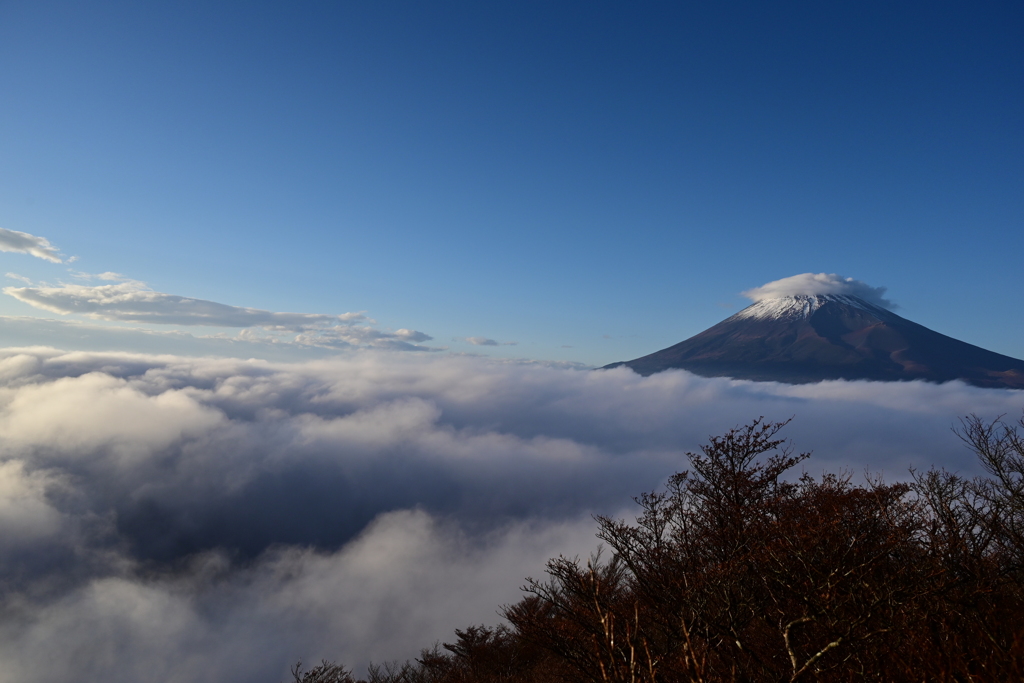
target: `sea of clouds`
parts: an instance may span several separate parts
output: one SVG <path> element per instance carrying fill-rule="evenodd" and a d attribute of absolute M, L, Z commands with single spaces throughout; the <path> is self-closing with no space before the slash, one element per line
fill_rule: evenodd
<path fill-rule="evenodd" d="M 950 427 L 966 414 L 1019 416 L 1024 392 L 973 388 L 962 384 L 831 382 L 799 386 L 703 378 L 677 370 L 642 378 L 626 368 L 597 371 L 462 356 L 366 351 L 319 361 L 292 363 L 20 348 L 0 351 L 0 681 L 282 681 L 295 660 L 334 659 L 360 670 L 369 661 L 405 658 L 473 623 L 496 623 L 499 605 L 516 601 L 525 576 L 542 576 L 545 559 L 561 554 L 586 556 L 597 548 L 592 514 L 632 515 L 631 496 L 659 487 L 709 437 L 762 415 L 773 421 L 796 417 L 784 433 L 799 451 L 814 451 L 801 468 L 813 474 L 844 469 L 859 479 L 869 470 L 891 481 L 908 479 L 908 468 L 938 466 L 976 475 L 978 466 Z"/>

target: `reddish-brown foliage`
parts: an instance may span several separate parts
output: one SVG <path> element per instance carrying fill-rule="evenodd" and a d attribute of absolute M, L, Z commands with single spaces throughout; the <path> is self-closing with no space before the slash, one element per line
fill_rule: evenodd
<path fill-rule="evenodd" d="M 525 599 L 503 610 L 512 628 L 473 627 L 457 633 L 457 642 L 424 653 L 416 663 L 370 668 L 371 682 L 556 681 L 709 683 L 723 681 L 1024 681 L 1024 437 L 1015 425 L 969 417 L 956 432 L 976 452 L 990 477 L 967 480 L 940 470 L 915 475 L 914 483 L 854 485 L 846 476 L 782 478 L 807 455 L 794 455 L 777 435 L 786 423 L 757 422 L 711 439 L 699 454 L 689 454 L 692 469 L 671 477 L 665 491 L 640 495 L 641 513 L 634 523 L 601 517 L 599 536 L 611 551 L 606 560 L 599 551 L 588 563 L 562 557 L 550 561 L 546 581 L 528 580 Z"/>

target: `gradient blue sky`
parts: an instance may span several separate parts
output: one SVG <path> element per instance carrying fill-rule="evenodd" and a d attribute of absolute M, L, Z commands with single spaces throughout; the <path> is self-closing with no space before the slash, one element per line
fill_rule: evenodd
<path fill-rule="evenodd" d="M 904 316 L 944 333 L 1019 358 L 1024 354 L 1024 7 L 1019 3 L 365 3 L 3 2 L 0 10 L 0 228 L 44 237 L 75 262 L 56 264 L 21 253 L 0 253 L 0 269 L 36 283 L 98 285 L 73 273 L 117 272 L 158 292 L 265 310 L 328 314 L 365 311 L 387 335 L 406 328 L 432 335 L 430 346 L 498 355 L 599 364 L 641 356 L 686 338 L 745 306 L 741 291 L 802 272 L 835 272 L 886 288 Z M 63 326 L 6 319 L 7 345 L 32 341 L 68 348 L 82 340 Z M 65 318 L 2 295 L 0 315 Z M 472 346 L 465 337 L 485 337 L 516 346 Z M 177 325 L 160 327 L 208 335 L 209 330 Z M 152 349 L 127 334 L 122 346 Z"/>

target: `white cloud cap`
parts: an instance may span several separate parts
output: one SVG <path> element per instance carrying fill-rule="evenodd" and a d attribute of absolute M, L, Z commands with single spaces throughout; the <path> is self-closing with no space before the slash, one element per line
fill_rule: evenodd
<path fill-rule="evenodd" d="M 752 289 L 744 291 L 742 295 L 756 302 L 762 300 L 804 295 L 843 295 L 857 297 L 877 306 L 887 309 L 897 308 L 894 303 L 884 298 L 886 287 L 873 287 L 861 281 L 835 274 L 817 273 L 803 273 L 774 281 Z"/>
<path fill-rule="evenodd" d="M 25 253 L 55 263 L 62 263 L 59 251 L 45 238 L 27 233 L 0 228 L 0 251 L 9 252 Z"/>

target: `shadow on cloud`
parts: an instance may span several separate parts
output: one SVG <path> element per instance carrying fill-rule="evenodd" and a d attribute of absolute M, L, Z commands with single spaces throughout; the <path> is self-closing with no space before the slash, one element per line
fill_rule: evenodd
<path fill-rule="evenodd" d="M 338 658 L 354 666 L 409 655 L 469 623 L 494 622 L 498 605 L 514 600 L 525 575 L 542 573 L 544 560 L 559 553 L 585 554 L 596 547 L 590 513 L 629 514 L 629 499 L 686 466 L 684 453 L 716 434 L 761 415 L 774 420 L 797 416 L 786 432 L 798 449 L 815 451 L 805 470 L 881 471 L 888 480 L 906 479 L 908 467 L 942 466 L 973 475 L 974 461 L 949 428 L 959 416 L 974 412 L 987 417 L 1021 411 L 1024 392 L 973 388 L 960 384 L 833 382 L 796 386 L 702 378 L 677 370 L 643 378 L 626 369 L 587 371 L 469 357 L 423 356 L 370 352 L 301 364 L 29 349 L 0 350 L 0 633 L 1 681 L 67 680 L 282 681 L 294 659 Z"/>

